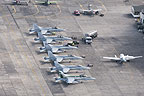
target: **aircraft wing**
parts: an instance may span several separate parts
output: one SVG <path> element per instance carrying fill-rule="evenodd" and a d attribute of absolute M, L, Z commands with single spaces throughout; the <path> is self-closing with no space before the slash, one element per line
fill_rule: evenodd
<path fill-rule="evenodd" d="M 113 60 L 118 61 L 122 59 L 115 57 L 114 57 L 102 57 L 105 59 Z"/>
<path fill-rule="evenodd" d="M 63 71 L 65 73 L 66 73 L 71 69 L 69 68 L 63 68 L 62 72 Z"/>
<path fill-rule="evenodd" d="M 58 50 L 58 48 L 52 48 L 52 52 L 56 53 Z"/>
<path fill-rule="evenodd" d="M 75 80 L 75 78 L 71 77 L 67 77 L 67 78 L 66 82 L 69 83 L 73 83 Z"/>
<path fill-rule="evenodd" d="M 90 12 L 92 10 L 81 10 L 84 12 Z"/>
<path fill-rule="evenodd" d="M 64 59 L 63 58 L 57 57 L 56 61 L 57 60 L 59 62 L 60 62 Z"/>
<path fill-rule="evenodd" d="M 47 32 L 47 30 L 41 30 L 42 35 L 43 34 L 46 34 Z"/>
<path fill-rule="evenodd" d="M 42 41 L 43 45 L 44 47 L 46 42 L 46 41 Z"/>
<path fill-rule="evenodd" d="M 48 44 L 52 42 L 54 40 L 50 38 L 47 38 L 46 41 Z"/>
<path fill-rule="evenodd" d="M 125 56 L 125 57 L 126 60 L 130 60 L 138 58 L 141 58 L 143 56 Z"/>
<path fill-rule="evenodd" d="M 102 9 L 101 9 L 92 10 L 95 12 L 100 11 L 102 11 Z"/>

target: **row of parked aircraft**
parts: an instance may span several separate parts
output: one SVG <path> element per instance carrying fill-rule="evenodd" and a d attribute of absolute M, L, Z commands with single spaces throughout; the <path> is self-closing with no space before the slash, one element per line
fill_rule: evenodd
<path fill-rule="evenodd" d="M 72 76 L 65 73 L 67 73 L 71 70 L 87 70 L 91 68 L 89 67 L 88 67 L 80 65 L 69 65 L 67 66 L 59 63 L 62 62 L 64 60 L 74 60 L 83 59 L 83 58 L 78 56 L 72 55 L 55 55 L 55 53 L 60 53 L 66 51 L 64 50 L 73 49 L 77 49 L 77 47 L 68 45 L 69 46 L 61 45 L 53 45 L 53 43 L 57 43 L 57 41 L 71 40 L 73 39 L 68 37 L 62 36 L 48 36 L 51 35 L 55 32 L 60 32 L 64 31 L 64 29 L 58 28 L 54 27 L 56 28 L 48 27 L 50 28 L 43 28 L 37 25 L 38 24 L 33 24 L 33 29 L 32 27 L 29 31 L 29 34 L 37 34 L 37 37 L 35 38 L 34 39 L 35 42 L 42 42 L 43 46 L 43 47 L 38 48 L 40 49 L 40 52 L 47 52 L 48 56 L 49 57 L 43 57 L 43 58 L 45 62 L 52 61 L 54 66 L 50 68 L 50 72 L 57 72 L 59 73 L 59 77 L 55 77 L 55 82 L 63 81 L 67 83 L 67 84 L 76 83 L 80 83 L 82 79 L 83 80 L 94 80 L 96 79 L 92 77 L 88 77 L 84 75 L 74 76 Z"/>
<path fill-rule="evenodd" d="M 61 32 L 65 30 L 65 29 L 58 28 L 54 27 L 54 28 L 51 27 L 47 28 L 43 28 L 39 26 L 36 24 L 35 24 L 32 26 L 34 27 L 29 30 L 29 34 L 37 34 L 37 38 L 34 38 L 34 41 L 37 42 L 42 42 L 43 46 L 41 47 L 39 47 L 40 52 L 47 52 L 48 56 L 49 57 L 43 57 L 44 61 L 47 62 L 52 61 L 54 66 L 55 67 L 50 67 L 50 72 L 59 72 L 59 77 L 55 77 L 55 82 L 63 81 L 67 83 L 68 84 L 74 83 L 78 83 L 82 81 L 80 80 L 94 80 L 96 79 L 92 77 L 88 77 L 84 75 L 74 76 L 72 76 L 65 73 L 67 73 L 71 70 L 86 70 L 90 69 L 90 67 L 86 67 L 81 65 L 71 65 L 65 66 L 67 65 L 59 64 L 64 60 L 74 60 L 83 59 L 83 58 L 78 56 L 72 55 L 56 55 L 56 53 L 61 53 L 66 51 L 64 50 L 77 49 L 77 47 L 68 45 L 69 46 L 61 45 L 52 45 L 58 41 L 71 40 L 73 39 L 68 37 L 62 36 L 48 36 L 54 34 L 54 32 Z M 140 58 L 143 56 L 131 56 L 127 55 L 125 56 L 124 54 L 120 54 L 120 55 L 118 58 L 115 54 L 115 57 L 104 57 L 102 58 L 107 59 L 115 61 L 119 61 L 120 65 L 121 64 L 124 62 L 130 61 L 130 60 L 138 58 Z"/>

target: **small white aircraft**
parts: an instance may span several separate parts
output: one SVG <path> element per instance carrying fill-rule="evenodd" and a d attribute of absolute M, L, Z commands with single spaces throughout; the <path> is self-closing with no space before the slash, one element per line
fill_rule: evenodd
<path fill-rule="evenodd" d="M 88 15 L 97 15 L 103 10 L 101 9 L 94 9 L 90 8 L 93 6 L 90 4 L 88 5 L 88 9 L 81 9 L 80 12 L 81 14 Z"/>
<path fill-rule="evenodd" d="M 120 57 L 117 57 L 115 54 L 115 57 L 103 57 L 104 59 L 108 59 L 116 61 L 119 61 L 121 63 L 130 61 L 130 60 L 143 57 L 144 56 L 131 56 L 127 55 L 125 56 L 124 54 L 120 54 Z"/>

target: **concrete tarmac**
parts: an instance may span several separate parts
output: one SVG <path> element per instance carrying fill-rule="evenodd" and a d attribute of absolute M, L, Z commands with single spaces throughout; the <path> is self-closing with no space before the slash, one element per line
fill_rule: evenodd
<path fill-rule="evenodd" d="M 118 55 L 122 53 L 128 55 L 133 55 L 135 56 L 140 55 L 144 56 L 144 50 L 143 34 L 138 32 L 136 26 L 134 19 L 130 14 L 131 9 L 131 5 L 138 5 L 144 2 L 141 0 L 129 0 L 129 2 L 124 2 L 124 0 L 81 0 L 64 0 L 58 1 L 58 5 L 48 5 L 50 6 L 36 5 L 34 0 L 26 6 L 20 5 L 8 5 L 4 3 L 12 1 L 10 0 L 0 0 L 0 11 L 0 96 L 144 96 L 144 59 L 142 58 L 133 60 L 129 62 L 124 63 L 122 66 L 115 62 L 108 61 L 101 58 L 104 56 L 111 56 Z M 49 73 L 49 67 L 53 67 L 51 63 L 43 63 L 43 57 L 48 55 L 45 53 L 40 53 L 38 47 L 42 47 L 42 44 L 35 44 L 33 39 L 37 35 L 29 35 L 28 30 L 32 27 L 33 23 L 37 23 L 39 26 L 46 27 L 55 27 L 55 26 L 66 29 L 66 31 L 61 33 L 56 33 L 59 35 L 70 36 L 68 37 L 76 36 L 80 40 L 84 34 L 93 30 L 98 30 L 98 37 L 94 39 L 92 45 L 86 45 L 81 40 L 79 46 L 78 44 L 79 49 L 77 50 L 68 51 L 65 53 L 58 54 L 58 55 L 71 54 L 81 56 L 85 54 L 86 58 L 82 60 L 72 61 L 70 64 L 67 62 L 62 63 L 65 65 L 80 65 L 87 66 L 87 64 L 93 64 L 93 66 L 90 70 L 78 71 L 78 73 L 75 71 L 71 71 L 67 74 L 74 75 L 85 74 L 96 78 L 96 80 L 90 81 L 85 81 L 79 84 L 68 85 L 64 83 L 55 83 L 53 77 L 58 77 L 57 73 Z M 84 15 L 79 16 L 75 16 L 71 13 L 75 10 L 80 9 L 87 9 L 88 4 L 92 4 L 92 9 L 100 8 L 102 9 L 102 13 L 105 13 L 104 18 L 97 15 L 93 17 Z"/>

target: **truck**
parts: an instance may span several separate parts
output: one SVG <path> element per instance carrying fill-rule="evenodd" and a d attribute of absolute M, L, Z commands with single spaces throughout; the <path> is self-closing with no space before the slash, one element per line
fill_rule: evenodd
<path fill-rule="evenodd" d="M 80 14 L 79 10 L 75 10 L 73 14 L 77 16 L 80 16 Z"/>
<path fill-rule="evenodd" d="M 98 33 L 97 35 L 97 31 L 91 31 L 93 32 L 86 33 L 82 39 L 82 41 L 86 44 L 91 44 L 93 39 L 97 37 Z"/>
<path fill-rule="evenodd" d="M 93 39 L 97 37 L 98 36 L 97 31 L 96 29 L 96 31 L 92 31 L 88 33 L 85 34 L 85 36 L 90 37 Z"/>
<path fill-rule="evenodd" d="M 82 38 L 82 42 L 83 40 L 85 44 L 91 44 L 92 42 L 92 38 L 87 36 L 86 36 Z"/>

